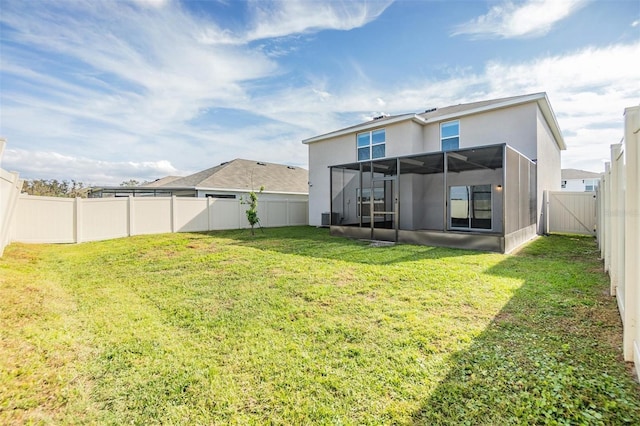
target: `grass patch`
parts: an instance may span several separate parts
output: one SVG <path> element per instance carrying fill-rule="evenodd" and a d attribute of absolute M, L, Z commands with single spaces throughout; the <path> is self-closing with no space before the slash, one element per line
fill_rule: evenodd
<path fill-rule="evenodd" d="M 540 238 L 515 256 L 418 246 L 369 247 L 367 243 L 331 237 L 326 230 L 299 227 L 268 230 L 253 237 L 246 231 L 146 236 L 77 245 L 10 245 L 0 263 L 0 423 L 209 424 L 523 424 L 559 423 L 612 424 L 640 422 L 639 391 L 620 358 L 620 323 L 614 300 L 606 295 L 608 284 L 601 270 L 592 238 L 557 236 Z"/>

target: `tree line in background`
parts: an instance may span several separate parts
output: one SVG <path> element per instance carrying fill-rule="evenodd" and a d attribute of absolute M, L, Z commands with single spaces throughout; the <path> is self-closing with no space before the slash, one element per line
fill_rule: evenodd
<path fill-rule="evenodd" d="M 39 196 L 78 198 L 86 198 L 89 188 L 85 186 L 82 182 L 64 180 L 50 179 L 34 179 L 30 180 L 25 180 L 21 191 L 30 195 Z M 132 180 L 124 181 L 119 186 L 136 186 L 140 184 L 139 181 L 131 179 Z"/>
<path fill-rule="evenodd" d="M 32 195 L 38 196 L 65 197 L 76 198 L 74 197 L 86 198 L 88 189 L 82 182 L 62 180 L 53 179 L 49 180 L 43 179 L 35 179 L 31 180 L 25 180 L 23 184 L 22 192 Z"/>

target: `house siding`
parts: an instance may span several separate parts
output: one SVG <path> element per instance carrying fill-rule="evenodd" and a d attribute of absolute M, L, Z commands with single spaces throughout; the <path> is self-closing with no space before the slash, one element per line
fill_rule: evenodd
<path fill-rule="evenodd" d="M 537 107 L 535 103 L 530 103 L 517 106 L 465 116 L 458 118 L 449 118 L 423 126 L 421 141 L 413 146 L 417 148 L 411 152 L 406 152 L 401 155 L 425 152 L 436 152 L 441 150 L 440 139 L 440 123 L 458 120 L 460 124 L 460 149 L 479 146 L 506 143 L 513 147 L 529 158 L 535 158 L 536 144 L 536 112 Z"/>
<path fill-rule="evenodd" d="M 545 119 L 541 111 L 536 107 L 537 133 L 537 156 L 529 157 L 537 161 L 538 166 L 537 175 L 537 208 L 538 226 L 537 231 L 540 235 L 545 232 L 544 227 L 544 190 L 559 191 L 561 186 L 561 152 Z"/>
<path fill-rule="evenodd" d="M 440 143 L 440 122 L 432 123 L 424 126 L 422 130 L 422 134 L 423 138 L 421 148 L 415 152 L 437 152 L 441 150 Z"/>
<path fill-rule="evenodd" d="M 460 119 L 460 149 L 478 146 L 505 143 L 517 150 L 529 158 L 536 158 L 536 117 L 537 103 L 531 103 L 467 116 Z"/>
<path fill-rule="evenodd" d="M 395 157 L 408 155 L 421 151 L 423 144 L 422 126 L 412 121 L 406 121 L 385 127 L 386 131 L 386 157 Z M 353 142 L 354 156 L 355 154 L 355 138 Z"/>
<path fill-rule="evenodd" d="M 309 155 L 309 224 L 313 226 L 321 226 L 321 214 L 330 211 L 330 171 L 329 166 L 339 163 L 356 162 L 356 149 L 355 134 L 351 134 L 308 145 Z"/>

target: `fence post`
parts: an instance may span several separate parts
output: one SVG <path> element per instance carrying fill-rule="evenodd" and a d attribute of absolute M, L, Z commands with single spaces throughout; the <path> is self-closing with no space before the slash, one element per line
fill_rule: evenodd
<path fill-rule="evenodd" d="M 622 253 L 620 248 L 623 244 L 624 232 L 620 229 L 621 217 L 621 211 L 622 185 L 620 173 L 620 163 L 619 159 L 622 147 L 621 144 L 613 144 L 611 147 L 611 178 L 610 182 L 611 192 L 610 214 L 611 218 L 611 249 L 609 273 L 611 280 L 611 286 L 610 291 L 612 296 L 617 295 L 619 285 L 620 259 Z"/>
<path fill-rule="evenodd" d="M 134 204 L 133 195 L 129 195 L 128 198 L 128 228 L 127 226 L 128 232 L 128 236 L 130 236 L 134 235 Z"/>
<path fill-rule="evenodd" d="M 543 234 L 546 235 L 550 233 L 549 231 L 550 227 L 549 216 L 549 190 L 545 190 L 543 194 L 544 212 L 544 230 Z"/>
<path fill-rule="evenodd" d="M 624 231 L 626 236 L 624 243 L 624 270 L 623 274 L 625 297 L 623 344 L 624 360 L 629 361 L 635 361 L 636 369 L 640 364 L 640 349 L 638 345 L 640 338 L 637 321 L 640 311 L 638 307 L 640 303 L 640 269 L 638 265 L 640 261 L 640 151 L 639 143 L 640 121 L 640 107 L 625 108 L 625 158 L 626 162 L 624 171 L 626 188 L 625 197 Z"/>
<path fill-rule="evenodd" d="M 3 254 L 4 249 L 13 237 L 15 220 L 14 213 L 18 203 L 23 184 L 23 180 L 19 178 L 18 173 L 12 172 L 7 172 L 0 168 L 0 185 L 4 186 L 9 193 L 8 199 L 6 205 L 0 205 L 0 229 L 0 258 Z M 0 138 L 0 161 L 2 156 L 2 152 L 4 148 L 4 139 Z"/>
<path fill-rule="evenodd" d="M 610 272 L 611 252 L 611 181 L 610 162 L 605 162 L 605 178 L 603 187 L 604 217 L 603 229 L 604 239 L 604 272 Z"/>
<path fill-rule="evenodd" d="M 82 228 L 83 220 L 82 203 L 82 199 L 78 197 L 75 198 L 74 233 L 74 243 L 78 243 L 82 242 Z"/>
<path fill-rule="evenodd" d="M 594 232 L 596 239 L 596 243 L 599 251 L 600 249 L 600 239 L 598 235 L 598 231 L 600 227 L 599 221 L 600 219 L 600 200 L 601 198 L 599 192 L 599 185 L 594 188 L 595 193 L 594 197 L 596 200 L 596 221 L 595 219 L 596 229 L 595 227 Z"/>
<path fill-rule="evenodd" d="M 206 197 L 207 207 L 207 230 L 210 231 L 212 230 L 211 209 L 211 203 L 212 197 Z"/>
<path fill-rule="evenodd" d="M 176 201 L 176 197 L 177 196 L 173 195 L 171 196 L 170 213 L 171 229 L 171 233 L 175 233 L 177 228 L 176 223 L 175 205 Z"/>
<path fill-rule="evenodd" d="M 599 251 L 599 258 L 602 259 L 602 237 L 601 232 L 602 226 L 601 222 L 602 218 L 602 211 L 601 213 L 602 205 L 602 191 L 600 185 L 595 187 L 596 207 L 596 228 L 595 233 L 597 246 Z M 602 184 L 603 180 L 602 174 L 600 180 L 600 184 Z"/>

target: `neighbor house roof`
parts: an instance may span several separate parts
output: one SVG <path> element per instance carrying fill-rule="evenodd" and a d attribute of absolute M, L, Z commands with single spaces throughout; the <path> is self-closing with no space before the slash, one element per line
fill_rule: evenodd
<path fill-rule="evenodd" d="M 159 187 L 165 185 L 174 181 L 182 178 L 182 176 L 165 176 L 167 177 L 160 178 L 150 182 L 146 182 L 140 185 L 140 186 L 149 187 Z"/>
<path fill-rule="evenodd" d="M 265 192 L 300 193 L 308 194 L 308 171 L 302 168 L 285 165 L 242 159 L 236 159 L 170 182 L 160 187 L 167 188 L 182 188 L 189 187 L 201 190 L 232 190 L 245 191 L 258 190 L 263 186 Z"/>
<path fill-rule="evenodd" d="M 390 124 L 410 120 L 423 125 L 452 119 L 460 117 L 523 104 L 531 102 L 537 103 L 560 149 L 565 150 L 566 146 L 553 111 L 545 92 L 531 94 L 448 106 L 441 108 L 430 109 L 422 113 L 413 113 L 377 118 L 367 122 L 303 140 L 303 143 L 307 144 L 351 133 L 355 131 L 362 131 L 380 126 L 382 124 Z"/>
<path fill-rule="evenodd" d="M 586 179 L 599 179 L 602 175 L 599 173 L 576 169 L 561 169 L 561 176 L 562 180 Z"/>

